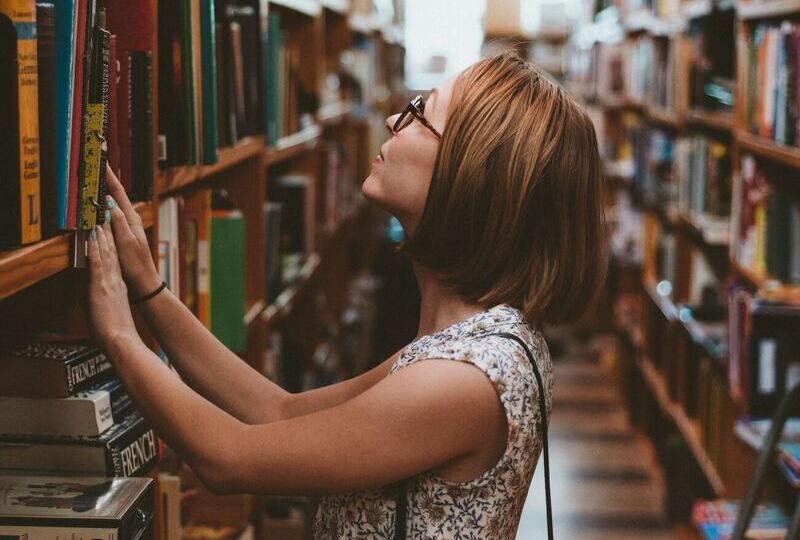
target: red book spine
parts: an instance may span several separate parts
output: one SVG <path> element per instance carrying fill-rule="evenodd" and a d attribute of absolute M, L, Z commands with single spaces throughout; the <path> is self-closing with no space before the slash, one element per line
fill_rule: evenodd
<path fill-rule="evenodd" d="M 109 68 L 110 72 L 109 83 L 108 108 L 109 112 L 108 117 L 109 121 L 108 130 L 108 162 L 115 175 L 119 178 L 121 173 L 120 168 L 120 157 L 118 131 L 118 126 L 117 109 L 119 105 L 117 95 L 117 91 L 119 80 L 119 74 L 117 52 L 117 44 L 116 35 L 110 36 L 109 59 Z"/>

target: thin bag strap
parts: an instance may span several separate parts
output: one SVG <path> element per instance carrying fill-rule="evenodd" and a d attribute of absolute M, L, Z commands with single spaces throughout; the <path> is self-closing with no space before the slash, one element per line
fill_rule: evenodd
<path fill-rule="evenodd" d="M 544 386 L 542 378 L 532 353 L 526 343 L 519 337 L 510 333 L 503 332 L 486 335 L 482 337 L 497 336 L 513 340 L 522 346 L 533 369 L 539 390 L 539 405 L 541 413 L 540 420 L 540 430 L 543 435 L 543 444 L 547 524 L 548 540 L 554 540 L 551 495 L 549 467 L 548 423 Z M 406 540 L 407 514 L 407 480 L 398 483 L 396 498 L 396 515 L 394 540 Z"/>

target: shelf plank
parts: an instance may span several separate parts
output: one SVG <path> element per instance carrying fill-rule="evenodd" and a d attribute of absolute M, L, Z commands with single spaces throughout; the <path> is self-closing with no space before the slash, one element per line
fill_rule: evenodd
<path fill-rule="evenodd" d="M 744 150 L 754 154 L 758 157 L 775 162 L 790 168 L 800 170 L 800 148 L 783 145 L 749 133 L 742 129 L 736 129 L 736 140 Z"/>
<path fill-rule="evenodd" d="M 791 15 L 800 13 L 800 0 L 788 0 L 750 1 L 739 0 L 736 4 L 736 8 L 738 17 L 743 20 L 765 18 L 786 15 Z"/>
<path fill-rule="evenodd" d="M 638 363 L 640 370 L 645 381 L 654 395 L 659 406 L 666 415 L 672 418 L 678 430 L 691 450 L 697 462 L 717 497 L 725 495 L 725 488 L 722 479 L 704 448 L 700 439 L 698 423 L 687 416 L 680 404 L 673 402 L 669 397 L 668 388 L 663 376 L 648 357 L 644 357 Z"/>
<path fill-rule="evenodd" d="M 321 7 L 329 10 L 343 15 L 347 14 L 350 10 L 350 4 L 349 0 L 320 0 Z"/>
<path fill-rule="evenodd" d="M 320 266 L 321 258 L 317 252 L 309 255 L 300 272 L 300 276 L 293 284 L 289 286 L 280 293 L 273 303 L 267 306 L 260 313 L 261 320 L 268 326 L 275 324 L 281 317 L 286 315 L 290 312 L 299 293 L 310 283 L 312 278 Z"/>
<path fill-rule="evenodd" d="M 181 166 L 164 169 L 158 172 L 159 187 L 159 195 L 165 195 L 203 180 L 256 157 L 263 153 L 266 147 L 263 136 L 256 137 L 247 137 L 241 140 L 234 146 L 219 149 L 217 163 L 210 165 Z"/>
<path fill-rule="evenodd" d="M 317 124 L 308 127 L 294 134 L 281 138 L 273 148 L 267 148 L 265 163 L 270 166 L 294 157 L 302 153 L 315 147 L 321 133 L 321 127 Z"/>
<path fill-rule="evenodd" d="M 732 112 L 718 111 L 710 111 L 696 108 L 689 111 L 687 115 L 687 122 L 696 125 L 723 132 L 730 133 L 734 130 L 734 116 Z"/>
<path fill-rule="evenodd" d="M 677 131 L 682 129 L 684 125 L 684 121 L 678 113 L 665 108 L 653 105 L 649 105 L 646 109 L 646 118 L 652 123 L 658 126 Z"/>
<path fill-rule="evenodd" d="M 657 285 L 654 280 L 644 279 L 643 288 L 657 306 L 667 320 L 677 320 L 679 316 L 679 310 L 669 297 L 659 294 Z"/>
<path fill-rule="evenodd" d="M 316 17 L 321 13 L 322 7 L 318 1 L 314 0 L 269 0 L 271 4 L 283 7 L 310 17 Z"/>
<path fill-rule="evenodd" d="M 329 125 L 338 123 L 351 113 L 352 109 L 352 103 L 343 101 L 337 101 L 319 108 L 318 113 L 318 122 L 323 125 Z"/>
<path fill-rule="evenodd" d="M 70 267 L 72 241 L 73 233 L 68 232 L 21 248 L 0 253 L 0 300 L 10 296 L 47 278 Z M 151 202 L 140 202 L 133 205 L 141 217 L 146 229 L 153 226 L 153 206 Z"/>

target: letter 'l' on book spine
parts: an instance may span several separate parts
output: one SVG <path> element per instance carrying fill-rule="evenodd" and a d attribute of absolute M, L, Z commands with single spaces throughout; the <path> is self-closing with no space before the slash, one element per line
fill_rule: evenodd
<path fill-rule="evenodd" d="M 38 79 L 36 25 L 36 8 L 34 0 L 0 0 L 0 29 L 3 39 L 0 49 L 7 48 L 5 53 L 0 52 L 1 56 L 11 55 L 1 60 L 3 74 L 0 82 L 5 88 L 1 91 L 10 107 L 10 141 L 6 141 L 6 147 L 0 177 L 15 178 L 17 183 L 12 189 L 18 204 L 19 212 L 11 212 L 15 223 L 7 223 L 3 219 L 4 231 L 0 231 L 0 241 L 5 244 L 25 244 L 37 241 L 41 238 L 40 213 L 40 188 L 38 122 Z"/>

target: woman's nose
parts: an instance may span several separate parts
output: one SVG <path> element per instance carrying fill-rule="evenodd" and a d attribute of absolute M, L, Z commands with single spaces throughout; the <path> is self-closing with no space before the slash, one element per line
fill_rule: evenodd
<path fill-rule="evenodd" d="M 388 117 L 385 121 L 385 127 L 389 135 L 389 136 L 393 136 L 395 133 L 393 127 L 395 123 L 397 115 L 398 114 L 394 114 L 394 115 Z"/>

